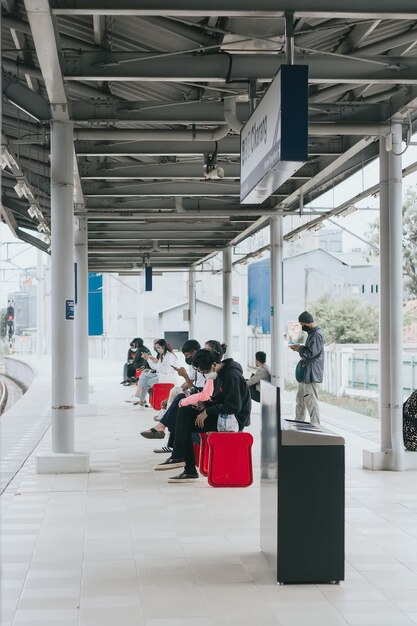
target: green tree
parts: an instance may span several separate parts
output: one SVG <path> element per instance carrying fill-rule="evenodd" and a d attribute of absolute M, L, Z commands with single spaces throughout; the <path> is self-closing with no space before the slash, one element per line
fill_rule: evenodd
<path fill-rule="evenodd" d="M 308 309 L 312 314 L 322 329 L 326 343 L 374 343 L 378 341 L 378 308 L 372 307 L 361 304 L 358 300 L 353 297 L 345 297 L 339 300 L 331 300 L 329 294 L 325 294 L 317 300 L 309 305 Z"/>
<path fill-rule="evenodd" d="M 5 337 L 7 332 L 7 311 L 5 308 L 0 310 L 0 337 Z"/>
<path fill-rule="evenodd" d="M 407 299 L 412 299 L 417 298 L 417 191 L 413 189 L 409 188 L 406 193 L 406 197 L 402 208 L 403 228 L 403 262 L 404 284 Z M 380 235 L 379 226 L 379 218 L 371 224 L 367 236 L 368 241 L 373 244 L 379 249 Z M 371 256 L 380 254 L 376 250 L 372 250 L 369 254 Z"/>

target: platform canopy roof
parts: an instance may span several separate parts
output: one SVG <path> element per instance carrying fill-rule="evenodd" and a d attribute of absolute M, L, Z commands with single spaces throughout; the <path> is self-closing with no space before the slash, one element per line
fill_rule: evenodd
<path fill-rule="evenodd" d="M 88 217 L 90 271 L 137 271 L 146 263 L 161 269 L 188 267 L 259 229 L 276 211 L 300 212 L 302 207 L 377 157 L 379 132 L 388 134 L 392 118 L 402 119 L 405 139 L 417 126 L 417 4 L 415 0 L 295 0 L 289 4 L 274 0 L 49 0 L 2 0 L 2 80 L 3 102 L 2 154 L 2 219 L 23 239 L 45 249 L 49 247 L 50 207 L 49 156 L 51 120 L 73 120 L 75 139 L 75 215 Z M 240 205 L 240 125 L 249 118 L 251 107 L 262 97 L 281 64 L 285 64 L 285 6 L 291 4 L 293 13 L 295 62 L 309 65 L 309 161 L 261 206 Z M 223 179 L 204 179 L 204 159 L 215 160 L 224 171 Z"/>

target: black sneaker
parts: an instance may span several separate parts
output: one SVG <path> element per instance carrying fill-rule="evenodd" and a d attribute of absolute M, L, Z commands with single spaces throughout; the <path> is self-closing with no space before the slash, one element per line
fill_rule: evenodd
<path fill-rule="evenodd" d="M 185 471 L 183 472 L 177 476 L 169 478 L 168 481 L 170 483 L 192 483 L 199 479 L 199 475 L 197 472 L 190 474 L 192 473 L 186 473 Z"/>
<path fill-rule="evenodd" d="M 153 470 L 160 471 L 174 469 L 181 468 L 185 466 L 185 462 L 184 461 L 172 459 L 170 456 L 167 460 L 162 463 L 155 466 Z"/>
<path fill-rule="evenodd" d="M 168 446 L 163 446 L 162 448 L 158 448 L 153 450 L 154 453 L 167 453 L 171 454 L 173 450 L 174 449 Z"/>

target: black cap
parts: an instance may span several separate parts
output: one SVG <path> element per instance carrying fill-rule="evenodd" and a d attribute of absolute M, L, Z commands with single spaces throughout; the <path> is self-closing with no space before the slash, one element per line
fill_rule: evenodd
<path fill-rule="evenodd" d="M 314 323 L 314 319 L 312 315 L 309 312 L 305 311 L 299 315 L 298 320 L 301 324 L 305 323 L 306 324 Z"/>

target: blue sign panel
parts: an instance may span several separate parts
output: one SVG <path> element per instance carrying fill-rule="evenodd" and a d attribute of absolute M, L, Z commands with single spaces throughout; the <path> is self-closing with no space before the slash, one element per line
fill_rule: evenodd
<path fill-rule="evenodd" d="M 74 320 L 74 300 L 66 300 L 66 320 Z"/>
<path fill-rule="evenodd" d="M 89 286 L 88 305 L 88 329 L 90 337 L 91 336 L 103 335 L 103 296 L 102 292 L 103 284 L 102 274 L 90 272 L 88 282 Z"/>
<path fill-rule="evenodd" d="M 148 266 L 146 267 L 145 268 L 145 291 L 152 291 L 152 267 Z"/>
<path fill-rule="evenodd" d="M 270 316 L 271 312 L 270 305 L 270 260 L 267 259 L 250 265 L 248 269 L 248 295 L 249 317 L 248 321 L 249 325 L 259 330 L 264 334 L 270 333 Z"/>

